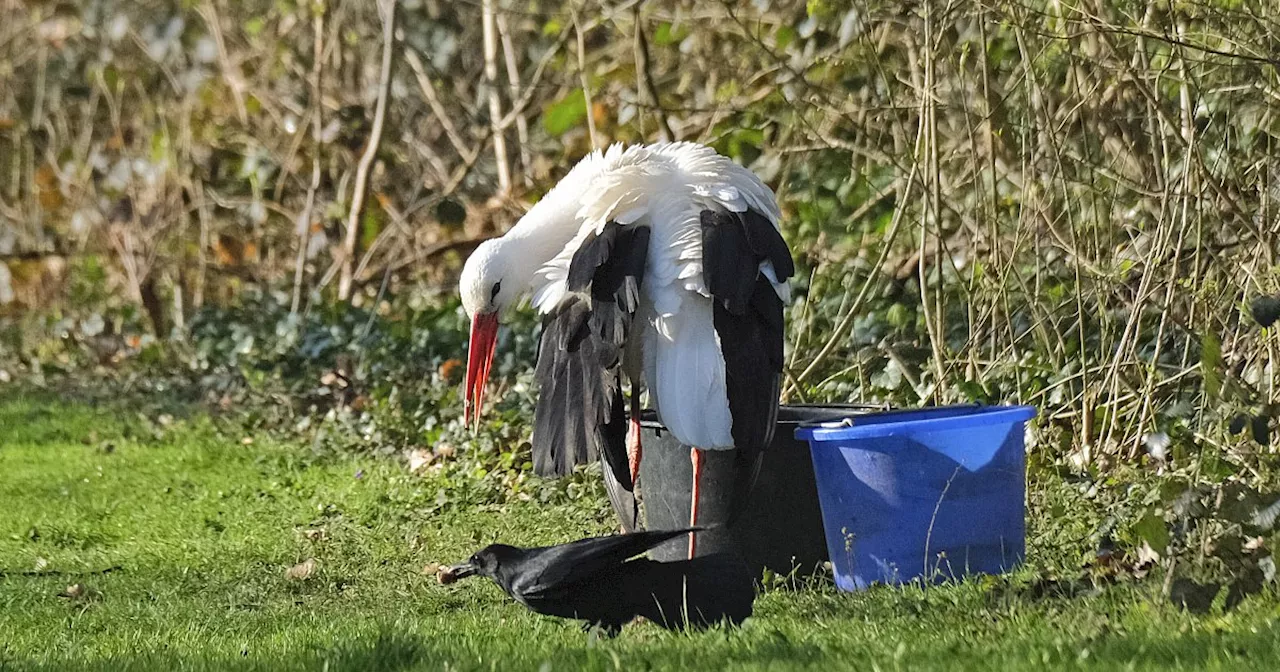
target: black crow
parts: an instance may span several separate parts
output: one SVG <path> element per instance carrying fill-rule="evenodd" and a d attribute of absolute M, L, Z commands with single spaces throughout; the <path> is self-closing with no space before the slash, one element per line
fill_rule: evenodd
<path fill-rule="evenodd" d="M 467 562 L 443 570 L 439 578 L 443 584 L 474 575 L 488 576 L 510 596 L 536 613 L 586 621 L 584 630 L 596 625 L 610 636 L 616 635 L 624 624 L 640 616 L 669 629 L 698 628 L 723 621 L 738 624 L 751 615 L 755 592 L 750 570 L 740 558 L 723 553 L 666 563 L 635 557 L 668 540 L 689 534 L 693 529 L 649 531 L 584 539 L 561 545 L 527 549 L 499 544 L 490 545 L 474 554 Z"/>

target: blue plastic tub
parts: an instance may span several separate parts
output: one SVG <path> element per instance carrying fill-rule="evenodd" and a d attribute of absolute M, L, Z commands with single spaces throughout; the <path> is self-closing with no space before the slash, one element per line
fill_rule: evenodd
<path fill-rule="evenodd" d="M 809 443 L 830 558 L 838 586 L 845 591 L 861 590 L 876 582 L 893 584 L 918 580 L 941 581 L 976 573 L 1000 573 L 1019 565 L 1025 553 L 1025 487 L 1024 426 L 1036 410 L 1027 406 L 953 406 L 870 414 L 833 423 L 800 426 L 794 436 Z"/>

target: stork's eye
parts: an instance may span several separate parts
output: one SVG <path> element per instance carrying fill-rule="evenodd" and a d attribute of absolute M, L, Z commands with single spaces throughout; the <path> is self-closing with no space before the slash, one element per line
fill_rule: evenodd
<path fill-rule="evenodd" d="M 493 286 L 491 290 L 490 302 L 492 303 L 496 298 L 500 291 L 501 281 L 497 281 Z"/>

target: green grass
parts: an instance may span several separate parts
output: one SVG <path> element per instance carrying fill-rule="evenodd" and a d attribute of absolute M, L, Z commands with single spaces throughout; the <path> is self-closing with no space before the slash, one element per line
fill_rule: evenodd
<path fill-rule="evenodd" d="M 1012 580 L 980 580 L 932 588 L 879 589 L 844 595 L 828 585 L 766 592 L 757 602 L 757 615 L 740 629 L 670 634 L 650 624 L 631 625 L 616 640 L 594 640 L 573 623 L 534 615 L 507 599 L 490 583 L 474 580 L 443 588 L 421 571 L 427 563 L 457 561 L 491 540 L 534 545 L 606 532 L 606 516 L 596 502 L 550 507 L 533 503 L 467 508 L 435 505 L 439 491 L 450 484 L 413 475 L 392 460 L 321 454 L 302 444 L 279 443 L 256 435 L 251 446 L 198 412 L 182 413 L 163 432 L 122 410 L 125 404 L 98 405 L 10 393 L 0 397 L 0 636 L 0 669 L 298 669 L 882 669 L 1191 669 L 1274 670 L 1280 663 L 1280 602 L 1272 591 L 1251 598 L 1235 611 L 1194 617 L 1160 599 L 1158 582 L 1120 585 L 1086 597 L 1033 599 Z M 286 569 L 313 556 L 319 568 L 305 581 L 286 579 Z M 58 594 L 75 582 L 101 593 L 96 599 L 69 600 Z M 306 530 L 324 530 L 324 539 L 309 539 Z"/>

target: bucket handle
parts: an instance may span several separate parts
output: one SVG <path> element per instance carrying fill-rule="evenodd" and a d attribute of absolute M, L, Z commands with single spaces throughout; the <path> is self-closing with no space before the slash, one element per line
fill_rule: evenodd
<path fill-rule="evenodd" d="M 846 415 L 827 420 L 815 420 L 799 423 L 798 428 L 819 427 L 833 427 L 832 422 L 839 421 L 834 427 L 851 427 L 855 425 L 855 418 Z M 872 404 L 860 403 L 811 405 L 827 408 L 841 408 L 865 410 L 877 410 L 881 412 L 889 412 L 895 410 L 887 402 L 883 404 Z M 965 404 L 952 404 L 941 406 L 935 406 L 923 407 L 917 410 L 954 409 L 977 409 L 985 406 L 980 403 L 969 403 Z M 805 406 L 803 403 L 795 406 Z"/>

